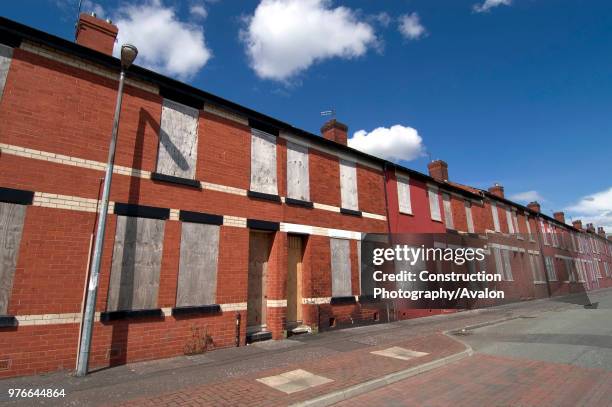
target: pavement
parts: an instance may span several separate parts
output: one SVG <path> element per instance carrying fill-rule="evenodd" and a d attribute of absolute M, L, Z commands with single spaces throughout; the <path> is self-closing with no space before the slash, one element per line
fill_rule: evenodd
<path fill-rule="evenodd" d="M 612 400 L 610 371 L 612 327 L 612 289 L 589 295 L 599 308 L 585 307 L 575 301 L 541 300 L 391 323 L 295 337 L 288 340 L 264 342 L 244 347 L 217 350 L 201 355 L 138 363 L 97 371 L 82 379 L 63 373 L 0 380 L 0 405 L 69 405 L 222 406 L 327 405 L 349 399 L 350 404 L 413 405 L 455 405 L 462 400 L 470 406 L 481 396 L 484 405 L 530 405 L 529 400 L 544 400 L 525 395 L 522 404 L 513 404 L 512 395 L 515 388 L 536 395 L 552 388 L 558 393 L 589 401 L 591 405 L 607 405 L 604 400 Z M 59 399 L 8 399 L 8 388 L 65 388 L 66 397 Z M 506 399 L 488 399 L 499 403 L 486 403 L 487 394 L 505 394 Z M 581 383 L 578 391 L 566 383 Z M 532 346 L 545 347 L 531 351 Z M 531 389 L 535 382 L 541 387 Z"/>

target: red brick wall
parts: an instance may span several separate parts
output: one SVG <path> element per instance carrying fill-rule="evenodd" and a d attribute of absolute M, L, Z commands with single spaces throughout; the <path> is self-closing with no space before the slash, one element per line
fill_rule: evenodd
<path fill-rule="evenodd" d="M 325 153 L 310 149 L 309 154 L 309 176 L 311 201 L 339 207 L 341 203 L 340 188 L 340 178 L 339 161 L 337 157 Z"/>

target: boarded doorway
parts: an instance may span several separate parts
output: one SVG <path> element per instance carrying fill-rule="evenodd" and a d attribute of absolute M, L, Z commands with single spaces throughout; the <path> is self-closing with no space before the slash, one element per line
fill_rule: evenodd
<path fill-rule="evenodd" d="M 288 250 L 287 261 L 288 265 L 287 276 L 287 311 L 286 318 L 287 330 L 290 331 L 302 325 L 302 275 L 303 253 L 303 237 L 296 235 L 288 235 Z"/>
<path fill-rule="evenodd" d="M 266 303 L 267 299 L 266 290 L 266 285 L 270 253 L 274 234 L 267 232 L 251 231 L 249 239 L 249 258 L 248 281 L 247 320 L 247 341 L 249 342 L 266 338 L 270 335 L 257 335 L 260 333 L 267 332 L 266 317 Z"/>

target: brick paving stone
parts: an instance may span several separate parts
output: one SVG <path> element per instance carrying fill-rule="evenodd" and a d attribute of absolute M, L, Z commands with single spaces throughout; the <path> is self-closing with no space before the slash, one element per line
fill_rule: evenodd
<path fill-rule="evenodd" d="M 412 377 L 337 404 L 338 407 L 369 407 L 373 405 L 398 406 L 420 406 L 424 407 L 443 406 L 468 406 L 541 407 L 612 406 L 612 373 L 605 370 L 581 368 L 571 365 L 478 354 L 471 357 L 426 373 Z"/>

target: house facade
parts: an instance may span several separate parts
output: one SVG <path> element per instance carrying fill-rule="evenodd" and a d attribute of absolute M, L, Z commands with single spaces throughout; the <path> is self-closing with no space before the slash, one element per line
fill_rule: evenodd
<path fill-rule="evenodd" d="M 432 162 L 428 176 L 347 147 L 348 126 L 334 120 L 323 125 L 320 136 L 142 68 L 134 67 L 129 70 L 124 93 L 97 300 L 90 366 L 99 367 L 192 353 L 305 332 L 419 316 L 440 310 L 412 313 L 390 312 L 387 304 L 361 300 L 361 238 L 368 233 L 404 233 L 469 234 L 488 242 L 490 269 L 513 277 L 503 281 L 515 300 L 525 300 L 572 292 L 571 286 L 598 289 L 612 285 L 611 247 L 602 230 L 582 229 L 511 202 L 496 194 L 450 183 L 441 162 Z M 91 256 L 119 76 L 119 61 L 111 56 L 117 30 L 112 24 L 84 14 L 80 20 L 75 44 L 3 18 L 0 22 L 0 308 L 0 378 L 74 368 Z M 512 236 L 517 233 L 547 236 L 549 226 L 568 235 L 563 246 Z M 543 256 L 554 260 L 558 279 L 544 279 L 528 267 Z M 565 275 L 560 266 L 569 256 L 578 271 Z M 492 268 L 506 260 L 506 251 L 513 253 L 509 269 Z"/>

